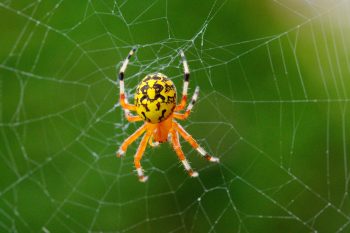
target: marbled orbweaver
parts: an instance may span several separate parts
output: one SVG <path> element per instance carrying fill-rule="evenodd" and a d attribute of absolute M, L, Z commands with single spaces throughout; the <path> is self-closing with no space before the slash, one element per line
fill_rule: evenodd
<path fill-rule="evenodd" d="M 145 123 L 123 142 L 117 153 L 117 158 L 125 155 L 128 146 L 132 143 L 145 132 L 136 153 L 134 157 L 134 163 L 140 181 L 145 182 L 148 177 L 144 175 L 140 161 L 148 143 L 152 146 L 156 146 L 169 140 L 187 172 L 192 177 L 197 177 L 198 173 L 193 170 L 186 159 L 179 142 L 179 134 L 195 149 L 206 159 L 211 162 L 219 162 L 218 158 L 210 156 L 184 129 L 175 119 L 182 120 L 187 119 L 197 99 L 199 91 L 199 87 L 196 88 L 190 103 L 184 113 L 179 112 L 185 108 L 187 100 L 187 94 L 190 74 L 188 65 L 184 54 L 181 50 L 180 53 L 184 69 L 184 79 L 182 97 L 180 104 L 176 105 L 176 88 L 173 82 L 163 74 L 159 73 L 148 74 L 137 87 L 135 97 L 135 104 L 129 104 L 127 98 L 124 87 L 124 74 L 130 59 L 136 50 L 134 47 L 130 52 L 120 68 L 119 76 L 120 88 L 120 105 L 124 110 L 125 116 L 129 122 L 144 121 Z M 138 115 L 132 115 L 129 111 L 134 111 Z"/>

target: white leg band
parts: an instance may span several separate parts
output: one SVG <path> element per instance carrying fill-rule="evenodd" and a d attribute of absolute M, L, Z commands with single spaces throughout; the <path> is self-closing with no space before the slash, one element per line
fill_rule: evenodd
<path fill-rule="evenodd" d="M 117 151 L 117 153 L 119 156 L 123 156 L 125 154 L 125 150 L 124 152 L 121 148 Z"/>
<path fill-rule="evenodd" d="M 180 54 L 181 56 L 183 61 L 184 71 L 186 74 L 189 74 L 189 68 L 184 54 L 182 50 L 181 49 Z"/>
<path fill-rule="evenodd" d="M 205 150 L 201 147 L 198 147 L 197 150 L 202 156 L 205 156 L 207 154 Z"/>
<path fill-rule="evenodd" d="M 191 168 L 187 160 L 185 159 L 183 160 L 182 161 L 182 162 L 184 166 L 187 171 L 190 170 L 191 170 Z"/>
<path fill-rule="evenodd" d="M 219 158 L 215 157 L 211 157 L 209 161 L 214 162 L 219 162 Z"/>
<path fill-rule="evenodd" d="M 184 63 L 184 71 L 187 75 L 189 73 L 189 69 L 188 66 L 187 61 L 184 61 L 183 65 Z"/>
<path fill-rule="evenodd" d="M 122 80 L 120 80 L 120 94 L 124 94 L 125 90 L 124 85 L 124 81 Z"/>
<path fill-rule="evenodd" d="M 155 147 L 159 146 L 159 142 L 152 142 L 152 146 Z"/>
<path fill-rule="evenodd" d="M 186 95 L 187 95 L 187 93 L 189 82 L 187 81 L 185 81 L 183 85 L 183 93 L 181 94 Z"/>
<path fill-rule="evenodd" d="M 137 173 L 139 177 L 145 176 L 144 175 L 142 168 L 137 168 L 136 171 L 137 169 Z"/>
<path fill-rule="evenodd" d="M 181 50 L 180 54 L 183 60 L 184 71 L 187 75 L 189 72 L 189 68 L 187 62 L 187 61 L 184 54 L 182 50 Z"/>
<path fill-rule="evenodd" d="M 120 70 L 120 73 L 124 73 L 128 64 L 129 60 L 130 59 L 126 59 L 123 64 Z"/>

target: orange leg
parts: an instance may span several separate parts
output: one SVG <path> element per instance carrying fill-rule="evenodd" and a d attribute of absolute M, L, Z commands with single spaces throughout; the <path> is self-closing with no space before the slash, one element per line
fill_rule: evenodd
<path fill-rule="evenodd" d="M 129 122 L 133 122 L 142 121 L 143 120 L 140 116 L 136 115 L 136 116 L 129 114 L 131 113 L 126 113 L 125 115 L 127 119 Z"/>
<path fill-rule="evenodd" d="M 183 129 L 181 125 L 180 126 L 177 122 L 173 122 L 173 126 L 175 130 L 177 130 L 184 139 L 195 149 L 206 159 L 209 161 L 214 162 L 219 162 L 219 158 L 211 156 L 201 147 L 199 145 L 193 138 L 192 136 Z"/>
<path fill-rule="evenodd" d="M 187 95 L 183 95 L 181 99 L 181 101 L 179 105 L 177 105 L 174 111 L 180 111 L 184 109 L 186 105 L 187 99 Z"/>
<path fill-rule="evenodd" d="M 182 114 L 183 113 L 175 113 L 177 112 L 173 113 L 174 118 L 177 119 L 182 120 L 186 120 L 190 114 L 190 112 L 186 111 L 186 112 Z"/>
<path fill-rule="evenodd" d="M 125 93 L 121 93 L 120 96 L 120 103 L 121 107 L 127 110 L 136 111 L 136 106 L 128 103 L 128 101 L 126 99 L 126 95 Z"/>
<path fill-rule="evenodd" d="M 130 113 L 130 109 L 129 111 L 124 105 L 125 108 L 124 109 L 125 116 L 129 122 L 134 122 L 143 120 L 140 116 L 136 116 Z M 123 100 L 121 99 L 121 104 L 122 102 L 123 101 L 124 101 L 124 103 L 128 104 L 128 102 L 125 96 L 124 95 Z M 130 108 L 130 105 L 129 106 Z M 136 110 L 136 107 L 135 108 Z"/>
<path fill-rule="evenodd" d="M 186 170 L 191 177 L 197 177 L 198 175 L 198 173 L 194 171 L 193 171 L 185 157 L 185 156 L 181 148 L 179 141 L 178 133 L 174 130 L 171 131 L 172 140 L 172 144 L 174 149 L 180 160 L 183 164 Z"/>
<path fill-rule="evenodd" d="M 117 152 L 117 157 L 120 157 L 124 155 L 126 151 L 128 146 L 132 143 L 139 137 L 141 136 L 146 129 L 146 124 L 145 124 L 138 129 L 130 136 L 123 142 L 121 146 Z"/>
<path fill-rule="evenodd" d="M 152 131 L 147 131 L 147 132 L 144 136 L 139 146 L 134 158 L 134 162 L 139 179 L 140 182 L 144 182 L 147 181 L 148 177 L 144 175 L 141 165 L 140 160 L 141 160 L 146 147 L 149 139 L 152 133 Z"/>

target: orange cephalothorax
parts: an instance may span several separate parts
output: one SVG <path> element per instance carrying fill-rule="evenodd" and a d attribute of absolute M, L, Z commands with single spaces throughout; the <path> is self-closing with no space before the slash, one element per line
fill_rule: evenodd
<path fill-rule="evenodd" d="M 136 89 L 135 98 L 136 111 L 139 116 L 144 120 L 150 123 L 156 124 L 161 122 L 167 119 L 173 112 L 176 106 L 176 89 L 173 82 L 164 75 L 160 73 L 155 73 L 146 76 L 141 82 Z"/>
<path fill-rule="evenodd" d="M 153 131 L 153 137 L 154 141 L 161 143 L 167 141 L 169 132 L 172 127 L 173 120 L 172 117 L 169 117 L 169 118 L 157 124 Z"/>

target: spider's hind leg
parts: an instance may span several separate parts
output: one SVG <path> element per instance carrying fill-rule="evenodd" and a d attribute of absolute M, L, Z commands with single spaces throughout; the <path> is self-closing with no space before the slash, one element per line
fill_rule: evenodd
<path fill-rule="evenodd" d="M 173 123 L 174 127 L 186 141 L 188 141 L 192 147 L 198 151 L 202 156 L 204 158 L 211 162 L 219 162 L 219 158 L 215 157 L 214 157 L 210 155 L 200 146 L 199 145 L 196 141 L 197 140 L 194 140 L 192 136 L 183 129 L 182 126 L 175 122 Z"/>
<path fill-rule="evenodd" d="M 189 176 L 193 177 L 197 177 L 199 172 L 193 171 L 186 158 L 181 148 L 179 141 L 178 133 L 174 130 L 172 130 L 171 135 L 172 141 L 172 145 L 175 151 L 182 163 L 184 167 L 189 175 Z"/>
<path fill-rule="evenodd" d="M 147 132 L 142 139 L 136 153 L 134 158 L 134 162 L 139 180 L 141 182 L 145 182 L 148 180 L 148 176 L 145 176 L 140 162 L 142 158 L 144 152 L 148 142 L 151 135 L 151 131 L 147 131 Z"/>

